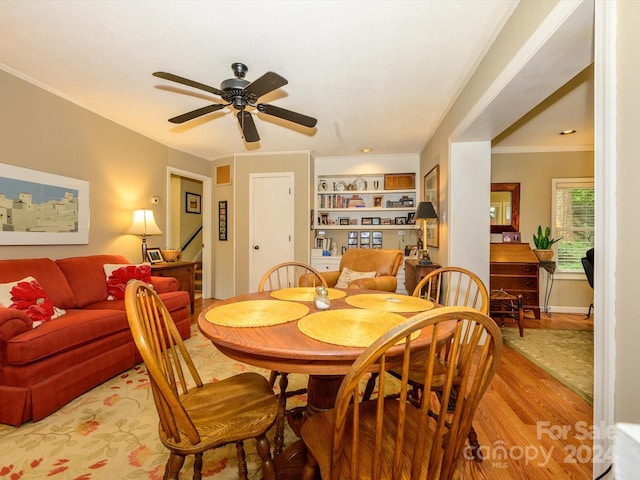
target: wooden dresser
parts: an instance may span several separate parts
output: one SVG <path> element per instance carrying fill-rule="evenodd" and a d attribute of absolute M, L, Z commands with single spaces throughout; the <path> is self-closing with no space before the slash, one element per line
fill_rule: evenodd
<path fill-rule="evenodd" d="M 415 288 L 422 278 L 431 272 L 441 267 L 439 264 L 434 263 L 427 265 L 420 265 L 417 259 L 406 259 L 404 265 L 405 272 L 404 275 L 404 282 L 407 294 L 411 296 Z"/>
<path fill-rule="evenodd" d="M 501 289 L 514 296 L 523 295 L 523 308 L 534 312 L 535 318 L 540 319 L 539 282 L 539 261 L 527 243 L 490 243 L 490 290 L 496 290 Z"/>
<path fill-rule="evenodd" d="M 159 263 L 151 264 L 152 275 L 164 277 L 175 277 L 179 284 L 179 290 L 187 291 L 189 293 L 190 299 L 191 312 L 193 313 L 195 308 L 195 278 L 196 262 L 163 262 Z"/>

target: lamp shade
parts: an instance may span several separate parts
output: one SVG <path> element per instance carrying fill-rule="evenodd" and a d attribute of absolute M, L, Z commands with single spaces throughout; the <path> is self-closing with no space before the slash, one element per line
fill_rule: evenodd
<path fill-rule="evenodd" d="M 153 235 L 162 234 L 162 232 L 159 228 L 154 218 L 153 210 L 143 209 L 140 210 L 134 210 L 132 223 L 130 227 L 125 233 L 129 234 L 144 235 Z"/>
<path fill-rule="evenodd" d="M 432 219 L 439 218 L 431 202 L 420 202 L 417 208 L 415 218 L 418 219 Z"/>

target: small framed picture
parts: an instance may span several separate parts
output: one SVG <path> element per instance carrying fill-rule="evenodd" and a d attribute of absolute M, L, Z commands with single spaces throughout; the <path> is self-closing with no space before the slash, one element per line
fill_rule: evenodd
<path fill-rule="evenodd" d="M 349 217 L 339 217 L 338 222 L 339 220 L 339 225 L 349 225 Z"/>
<path fill-rule="evenodd" d="M 373 198 L 373 207 L 376 208 L 382 207 L 383 197 L 382 195 L 374 195 Z"/>
<path fill-rule="evenodd" d="M 520 243 L 521 241 L 521 236 L 520 232 L 512 232 L 512 234 L 511 241 L 514 243 Z"/>
<path fill-rule="evenodd" d="M 318 222 L 322 225 L 328 225 L 329 223 L 329 218 L 328 213 L 321 213 L 320 216 L 320 222 Z"/>
<path fill-rule="evenodd" d="M 395 217 L 395 224 L 398 225 L 405 225 L 407 220 L 406 217 Z"/>
<path fill-rule="evenodd" d="M 381 220 L 381 224 L 384 225 L 392 225 L 394 223 L 392 218 L 382 218 Z"/>
<path fill-rule="evenodd" d="M 381 223 L 381 218 L 379 217 L 373 217 L 372 220 L 372 225 L 380 225 Z"/>
<path fill-rule="evenodd" d="M 502 243 L 509 243 L 513 242 L 513 233 L 515 232 L 502 232 Z"/>
<path fill-rule="evenodd" d="M 361 224 L 364 225 L 372 225 L 373 223 L 373 218 L 371 217 L 363 217 L 361 221 Z"/>
<path fill-rule="evenodd" d="M 186 192 L 185 207 L 186 213 L 190 213 L 199 214 L 201 213 L 201 195 L 189 192 Z"/>
<path fill-rule="evenodd" d="M 164 260 L 161 253 L 161 249 L 159 248 L 151 248 L 147 249 L 147 258 L 149 262 L 153 264 L 156 263 L 160 263 L 164 261 Z"/>
<path fill-rule="evenodd" d="M 407 224 L 414 225 L 415 225 L 415 212 L 409 212 L 407 216 Z"/>

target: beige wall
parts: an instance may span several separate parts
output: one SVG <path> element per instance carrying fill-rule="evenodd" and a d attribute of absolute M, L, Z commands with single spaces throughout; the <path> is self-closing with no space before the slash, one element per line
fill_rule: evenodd
<path fill-rule="evenodd" d="M 505 183 L 521 183 L 520 212 L 520 229 L 522 241 L 530 244 L 534 248 L 532 236 L 539 225 L 546 226 L 551 224 L 551 179 L 556 178 L 583 177 L 594 177 L 593 151 L 578 151 L 572 152 L 510 153 L 492 154 L 491 181 Z M 592 300 L 592 291 L 583 275 L 576 279 L 565 279 L 557 278 L 554 282 L 549 303 L 552 308 L 557 307 L 565 311 L 586 311 Z M 546 274 L 541 273 L 540 291 L 543 292 L 546 285 Z M 492 241 L 501 241 L 501 235 L 492 235 Z"/>
<path fill-rule="evenodd" d="M 90 228 L 88 245 L 0 246 L 0 258 L 18 258 L 41 257 L 59 258 L 99 253 L 112 253 L 125 255 L 130 261 L 141 261 L 139 237 L 122 234 L 130 226 L 132 210 L 139 208 L 152 208 L 161 230 L 166 231 L 167 165 L 210 174 L 210 162 L 172 150 L 16 77 L 0 70 L 0 162 L 54 174 L 85 180 L 90 183 Z M 153 247 L 165 247 L 163 235 L 149 237 L 149 245 Z M 151 205 L 151 196 L 159 196 L 159 205 Z"/>
<path fill-rule="evenodd" d="M 229 202 L 232 217 L 228 220 L 229 224 L 228 241 L 219 241 L 217 234 L 218 218 L 217 209 L 214 213 L 214 250 L 215 279 L 214 297 L 223 298 L 248 292 L 249 288 L 249 206 L 249 175 L 253 173 L 282 172 L 293 172 L 295 201 L 294 212 L 294 260 L 305 262 L 309 262 L 310 231 L 309 226 L 311 203 L 310 183 L 312 163 L 310 152 L 281 152 L 265 154 L 239 154 L 226 159 L 217 160 L 214 164 L 232 163 L 233 178 L 231 186 L 214 187 L 214 201 L 225 200 Z"/>
<path fill-rule="evenodd" d="M 617 6 L 618 14 L 617 104 L 617 201 L 617 216 L 617 253 L 615 266 L 617 279 L 616 304 L 616 334 L 615 421 L 640 423 L 640 383 L 638 373 L 640 362 L 640 349 L 637 344 L 640 337 L 640 313 L 638 298 L 638 273 L 640 269 L 640 250 L 638 246 L 640 235 L 640 223 L 636 220 L 639 201 L 640 183 L 640 162 L 637 157 L 640 150 L 640 136 L 638 132 L 638 113 L 640 109 L 640 59 L 638 55 L 640 11 L 640 2 L 630 1 L 620 1 Z"/>

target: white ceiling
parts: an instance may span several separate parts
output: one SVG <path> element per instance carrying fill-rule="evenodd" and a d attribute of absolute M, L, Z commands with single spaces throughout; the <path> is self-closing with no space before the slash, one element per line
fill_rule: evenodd
<path fill-rule="evenodd" d="M 171 147 L 209 159 L 233 153 L 310 150 L 319 156 L 358 154 L 362 147 L 371 147 L 376 154 L 420 152 L 515 6 L 516 0 L 474 0 L 258 1 L 165 1 L 2 0 L 0 11 L 0 67 L 105 117 Z M 260 98 L 260 103 L 269 103 L 318 118 L 315 129 L 304 128 L 252 110 L 261 142 L 244 144 L 234 112 L 230 107 L 177 126 L 166 119 L 221 100 L 214 95 L 153 77 L 154 71 L 166 71 L 218 88 L 223 80 L 234 77 L 230 65 L 239 61 L 250 67 L 246 77 L 250 82 L 269 70 L 284 76 L 290 84 Z M 556 141 L 593 144 L 592 81 L 586 81 L 534 117 L 535 121 L 503 138 L 499 147 L 533 146 Z M 557 131 L 575 127 L 583 137 L 573 136 L 558 140 Z M 563 116 L 567 112 L 582 119 L 580 124 Z M 542 135 L 532 124 L 543 126 Z"/>

